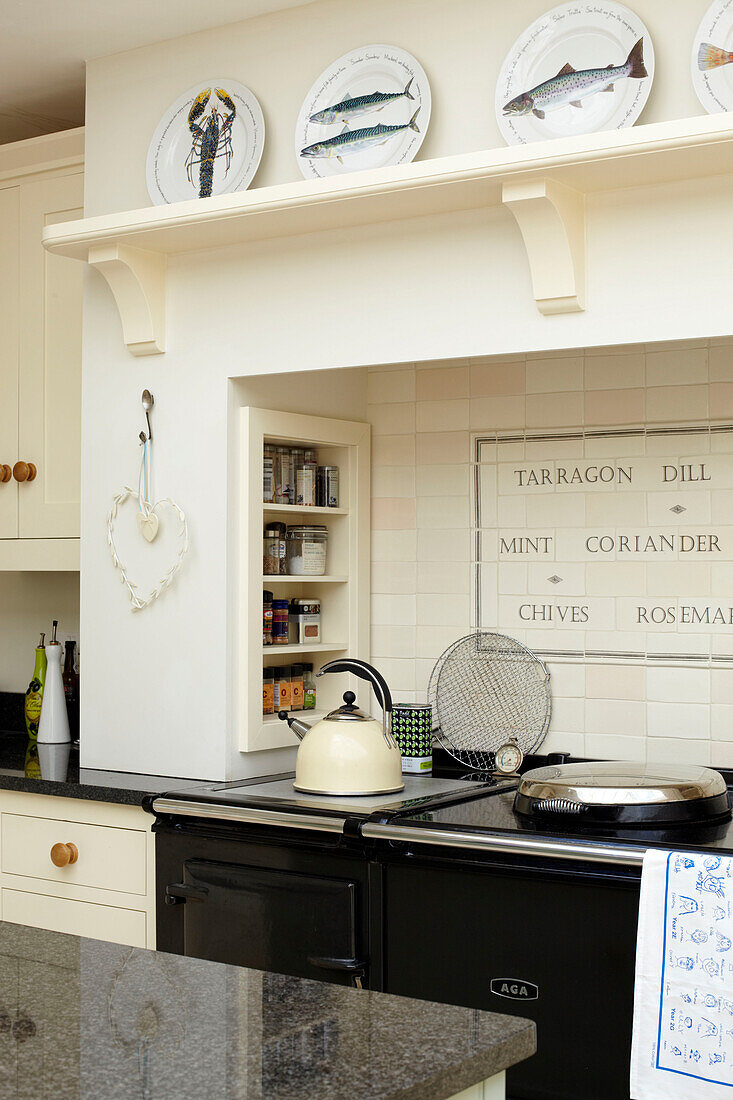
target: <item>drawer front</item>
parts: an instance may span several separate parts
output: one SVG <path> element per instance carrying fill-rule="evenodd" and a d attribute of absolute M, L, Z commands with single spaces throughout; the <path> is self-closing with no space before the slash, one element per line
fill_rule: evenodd
<path fill-rule="evenodd" d="M 94 938 L 141 948 L 146 946 L 146 914 L 142 912 L 87 902 L 76 901 L 11 889 L 3 888 L 0 892 L 2 896 L 2 917 L 4 921 L 37 927 L 68 934 Z"/>
<path fill-rule="evenodd" d="M 3 813 L 0 822 L 0 872 L 56 882 L 141 895 L 146 894 L 146 835 L 143 831 Z M 78 860 L 59 868 L 51 860 L 51 848 L 58 843 L 64 844 L 73 843 L 78 850 Z"/>

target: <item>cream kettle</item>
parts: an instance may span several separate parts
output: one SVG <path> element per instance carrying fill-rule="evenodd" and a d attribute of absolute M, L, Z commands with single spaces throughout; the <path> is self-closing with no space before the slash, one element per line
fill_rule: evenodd
<path fill-rule="evenodd" d="M 331 672 L 349 672 L 370 683 L 383 711 L 383 722 L 368 716 L 355 705 L 355 694 L 348 690 L 344 695 L 344 704 L 311 726 L 283 711 L 279 711 L 279 719 L 286 721 L 301 742 L 297 754 L 294 786 L 297 791 L 320 795 L 359 796 L 393 793 L 403 789 L 401 753 L 391 733 L 392 701 L 390 690 L 381 674 L 366 662 L 345 657 L 328 663 L 318 672 L 318 676 Z"/>

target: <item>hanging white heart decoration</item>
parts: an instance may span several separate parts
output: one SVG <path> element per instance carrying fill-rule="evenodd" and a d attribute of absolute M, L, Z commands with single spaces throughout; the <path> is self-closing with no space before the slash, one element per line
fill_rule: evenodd
<path fill-rule="evenodd" d="M 158 533 L 159 523 L 158 517 L 154 511 L 155 506 L 149 506 L 149 511 L 145 513 L 138 511 L 137 518 L 138 528 L 145 539 L 149 542 L 153 542 Z"/>
<path fill-rule="evenodd" d="M 113 497 L 112 505 L 107 516 L 107 540 L 115 567 L 119 571 L 122 582 L 126 588 L 132 604 L 132 611 L 141 610 L 153 603 L 172 582 L 180 571 L 183 560 L 189 548 L 188 524 L 185 514 L 179 506 L 170 498 L 165 498 L 150 506 L 146 517 L 138 511 L 138 522 L 140 529 L 147 541 L 152 542 L 158 530 L 158 517 L 155 512 L 164 506 L 169 507 L 180 521 L 179 542 L 175 559 L 152 590 L 144 597 L 138 594 L 138 585 L 130 579 L 124 566 L 118 556 L 114 538 L 115 523 L 119 509 L 131 497 L 137 498 L 139 493 L 124 485 Z M 140 519 L 155 520 L 149 524 L 148 531 L 152 531 L 151 535 L 147 534 Z"/>

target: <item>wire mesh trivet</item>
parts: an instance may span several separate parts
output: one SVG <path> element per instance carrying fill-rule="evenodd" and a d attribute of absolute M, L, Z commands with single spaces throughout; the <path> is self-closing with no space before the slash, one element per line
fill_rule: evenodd
<path fill-rule="evenodd" d="M 433 710 L 434 732 L 441 746 L 458 760 L 476 770 L 486 770 L 493 766 L 493 752 L 510 738 L 514 740 L 525 755 L 535 750 L 542 742 L 548 729 L 551 716 L 550 674 L 542 661 L 516 639 L 496 633 L 479 631 L 457 640 L 441 655 L 432 672 L 427 694 Z"/>

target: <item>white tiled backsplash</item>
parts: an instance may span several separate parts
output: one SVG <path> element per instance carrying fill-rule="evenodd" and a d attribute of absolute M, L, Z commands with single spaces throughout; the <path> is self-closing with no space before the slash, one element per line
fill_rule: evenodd
<path fill-rule="evenodd" d="M 639 623 L 639 607 L 692 607 L 733 608 L 733 432 L 709 431 L 733 423 L 733 344 L 714 340 L 708 344 L 622 347 L 496 361 L 492 359 L 373 368 L 368 375 L 368 417 L 372 425 L 372 655 L 400 701 L 424 700 L 432 666 L 443 649 L 477 624 L 511 634 L 548 657 L 553 693 L 553 719 L 545 747 L 591 756 L 733 766 L 733 659 L 733 625 L 650 624 L 648 632 Z M 589 535 L 649 532 L 718 533 L 722 550 L 636 554 L 589 552 L 584 542 Z M 558 484 L 530 492 L 510 491 L 501 481 L 528 467 L 565 471 L 595 460 L 633 470 L 633 484 L 623 472 L 610 484 L 571 487 Z M 497 527 L 520 537 L 532 531 L 555 538 L 547 560 L 497 551 Z M 582 606 L 588 622 L 519 625 L 533 606 Z M 663 465 L 705 465 L 705 484 L 655 484 Z M 476 496 L 483 511 L 481 538 L 476 539 Z M 619 660 L 598 653 L 637 654 Z"/>

